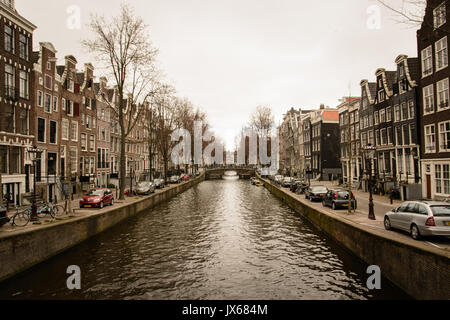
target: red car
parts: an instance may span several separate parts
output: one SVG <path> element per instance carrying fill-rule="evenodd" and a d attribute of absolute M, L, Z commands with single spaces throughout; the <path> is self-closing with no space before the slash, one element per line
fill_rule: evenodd
<path fill-rule="evenodd" d="M 114 203 L 114 196 L 111 190 L 107 189 L 91 189 L 87 194 L 83 196 L 82 200 L 80 200 L 80 208 L 88 208 L 95 207 L 102 208 L 106 205 L 111 205 L 111 207 Z"/>

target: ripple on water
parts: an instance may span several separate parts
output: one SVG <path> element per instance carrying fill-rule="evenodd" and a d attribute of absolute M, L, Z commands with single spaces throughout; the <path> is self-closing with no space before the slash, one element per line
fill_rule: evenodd
<path fill-rule="evenodd" d="M 29 271 L 9 282 L 0 291 L 0 298 L 32 298 L 143 299 L 348 299 L 403 298 L 405 294 L 387 284 L 382 291 L 370 292 L 365 287 L 365 266 L 303 220 L 298 215 L 263 188 L 256 188 L 247 181 L 206 181 L 165 203 L 124 223 Z M 65 290 L 67 261 L 81 266 L 83 287 L 79 293 Z"/>

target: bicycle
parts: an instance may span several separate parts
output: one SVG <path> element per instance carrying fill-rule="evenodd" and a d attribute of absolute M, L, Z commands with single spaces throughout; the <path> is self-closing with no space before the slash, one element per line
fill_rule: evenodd
<path fill-rule="evenodd" d="M 53 205 L 53 211 L 56 217 L 57 216 L 62 216 L 64 214 L 68 214 L 68 201 L 70 200 L 66 200 L 63 206 L 59 204 L 57 205 Z"/>
<path fill-rule="evenodd" d="M 19 212 L 17 206 L 16 208 L 16 212 L 10 219 L 11 225 L 14 226 L 25 227 L 31 220 L 31 211 L 28 211 L 28 209 L 24 210 Z"/>
<path fill-rule="evenodd" d="M 54 208 L 54 206 L 45 202 L 44 203 L 44 204 L 38 207 L 37 210 L 37 216 L 40 218 L 44 218 L 46 215 L 50 215 L 51 218 L 54 219 L 56 218 Z M 30 212 L 32 211 L 32 208 L 31 208 L 26 209 L 31 211 Z"/>

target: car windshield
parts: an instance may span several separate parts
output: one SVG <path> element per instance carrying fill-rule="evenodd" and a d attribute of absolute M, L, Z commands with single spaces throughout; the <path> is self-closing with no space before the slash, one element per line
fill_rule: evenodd
<path fill-rule="evenodd" d="M 327 188 L 325 187 L 312 187 L 311 190 L 312 192 L 325 193 L 327 192 Z"/>
<path fill-rule="evenodd" d="M 431 209 L 433 213 L 433 215 L 438 217 L 441 216 L 450 216 L 450 205 L 438 205 L 436 206 L 431 206 Z"/>
<path fill-rule="evenodd" d="M 145 187 L 146 187 L 150 185 L 150 183 L 148 182 L 140 182 L 138 185 L 138 187 L 142 187 L 140 188 Z"/>
<path fill-rule="evenodd" d="M 347 195 L 349 194 L 348 191 L 341 191 L 337 192 L 337 194 L 339 199 L 343 199 L 348 200 L 349 196 Z"/>
<path fill-rule="evenodd" d="M 87 194 L 87 196 L 102 196 L 103 194 L 103 190 L 90 190 Z"/>

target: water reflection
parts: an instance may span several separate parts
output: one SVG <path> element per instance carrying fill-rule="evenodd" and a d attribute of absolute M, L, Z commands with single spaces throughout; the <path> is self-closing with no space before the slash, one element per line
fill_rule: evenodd
<path fill-rule="evenodd" d="M 264 189 L 252 186 L 248 180 L 228 181 L 221 180 L 204 182 L 156 208 L 131 219 L 108 231 L 64 253 L 1 285 L 0 298 L 87 299 L 346 299 L 407 298 L 404 294 L 383 278 L 382 290 L 370 291 L 365 287 L 367 266 L 331 241 Z M 66 267 L 72 264 L 80 265 L 82 273 L 82 291 L 70 291 L 66 289 Z"/>

